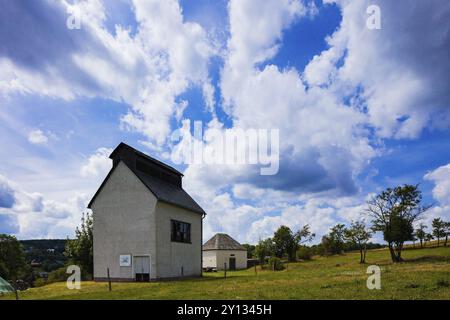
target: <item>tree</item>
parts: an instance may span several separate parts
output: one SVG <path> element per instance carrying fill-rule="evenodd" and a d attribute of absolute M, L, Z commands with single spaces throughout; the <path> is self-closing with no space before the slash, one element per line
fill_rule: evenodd
<path fill-rule="evenodd" d="M 413 248 L 415 248 L 415 243 L 418 239 L 414 231 L 413 231 L 411 240 L 413 243 Z"/>
<path fill-rule="evenodd" d="M 344 229 L 344 236 L 346 240 L 358 246 L 360 253 L 360 263 L 365 263 L 365 259 L 367 250 L 367 243 L 370 239 L 372 234 L 369 230 L 366 230 L 365 224 L 361 221 L 351 222 L 350 228 Z"/>
<path fill-rule="evenodd" d="M 448 238 L 450 234 L 450 222 L 445 222 L 445 241 L 444 246 L 447 246 Z"/>
<path fill-rule="evenodd" d="M 297 251 L 296 253 L 296 257 L 297 259 L 306 260 L 311 260 L 311 259 L 313 255 L 313 249 L 310 247 L 303 245 L 301 245 Z"/>
<path fill-rule="evenodd" d="M 315 237 L 315 233 L 311 233 L 310 228 L 310 227 L 308 224 L 299 229 L 295 235 L 295 239 L 298 245 L 303 244 L 301 243 L 309 242 Z"/>
<path fill-rule="evenodd" d="M 368 201 L 366 211 L 372 218 L 373 231 L 378 231 L 383 233 L 384 240 L 388 243 L 389 251 L 393 262 L 398 262 L 402 261 L 401 253 L 403 248 L 404 242 L 412 240 L 414 231 L 413 224 L 416 220 L 420 218 L 421 214 L 430 208 L 430 206 L 421 206 L 422 194 L 417 185 L 406 185 L 393 188 L 388 188 Z"/>
<path fill-rule="evenodd" d="M 446 236 L 445 223 L 441 218 L 434 218 L 432 222 L 432 229 L 433 229 L 432 233 L 435 238 L 437 238 L 438 242 L 438 247 L 440 243 L 440 238 Z"/>
<path fill-rule="evenodd" d="M 417 229 L 415 230 L 415 234 L 416 238 L 420 241 L 420 245 L 422 249 L 423 247 L 423 242 L 426 240 L 427 232 L 426 233 L 427 226 L 422 223 L 421 223 Z"/>
<path fill-rule="evenodd" d="M 242 245 L 247 251 L 247 258 L 250 259 L 254 257 L 255 253 L 255 245 L 247 244 L 242 244 Z"/>
<path fill-rule="evenodd" d="M 331 247 L 331 242 L 328 236 L 326 235 L 324 235 L 321 240 L 321 242 L 319 246 L 317 248 L 317 252 L 321 255 L 329 255 L 333 254 Z"/>
<path fill-rule="evenodd" d="M 335 254 L 339 254 L 343 252 L 345 243 L 345 233 L 346 229 L 344 224 L 337 224 L 331 228 L 330 232 L 327 236 L 330 242 L 330 248 L 332 253 Z"/>
<path fill-rule="evenodd" d="M 274 251 L 274 246 L 273 242 L 271 238 L 268 238 L 264 240 L 259 240 L 259 241 L 255 248 L 255 254 L 259 261 L 262 266 L 265 262 L 265 257 L 273 255 Z"/>
<path fill-rule="evenodd" d="M 343 252 L 345 241 L 345 225 L 341 224 L 337 224 L 331 228 L 329 233 L 322 237 L 319 251 L 322 254 L 328 255 L 335 254 L 339 254 Z"/>
<path fill-rule="evenodd" d="M 76 238 L 73 240 L 68 240 L 66 244 L 65 253 L 68 256 L 70 263 L 75 264 L 80 266 L 82 273 L 86 276 L 91 276 L 93 273 L 93 223 L 92 214 L 87 213 L 86 215 L 83 213 L 80 227 L 77 227 L 75 231 Z"/>
<path fill-rule="evenodd" d="M 14 281 L 18 280 L 23 273 L 27 271 L 27 265 L 25 260 L 25 256 L 21 245 L 19 241 L 13 236 L 8 235 L 4 234 L 0 234 L 0 277 L 5 279 Z"/>
<path fill-rule="evenodd" d="M 289 261 L 295 261 L 297 257 L 297 252 L 302 244 L 308 242 L 309 242 L 315 237 L 315 233 L 311 233 L 309 225 L 307 224 L 297 231 L 294 235 L 294 244 L 290 250 L 289 253 Z"/>
<path fill-rule="evenodd" d="M 279 258 L 282 258 L 284 254 L 289 252 L 292 248 L 294 244 L 294 236 L 290 228 L 286 226 L 280 226 L 275 232 L 273 237 L 273 241 L 275 250 L 275 256 Z"/>
<path fill-rule="evenodd" d="M 429 233 L 427 233 L 426 236 L 425 240 L 425 244 L 426 246 L 426 242 L 431 242 L 432 239 L 433 241 L 433 235 Z"/>
<path fill-rule="evenodd" d="M 310 232 L 309 225 L 306 225 L 295 233 L 293 233 L 289 227 L 285 226 L 281 226 L 274 234 L 273 241 L 275 248 L 275 254 L 278 258 L 282 258 L 285 253 L 288 257 L 289 261 L 296 261 L 296 253 L 301 243 L 306 242 L 311 240 L 315 235 Z"/>

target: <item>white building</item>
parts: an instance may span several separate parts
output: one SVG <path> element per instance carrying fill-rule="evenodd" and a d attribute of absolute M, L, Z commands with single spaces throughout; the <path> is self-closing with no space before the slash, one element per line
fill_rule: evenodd
<path fill-rule="evenodd" d="M 247 269 L 247 250 L 233 238 L 226 234 L 219 233 L 215 235 L 203 245 L 203 269 L 211 269 L 222 270 L 226 267 L 228 270 Z"/>
<path fill-rule="evenodd" d="M 202 220 L 206 213 L 182 188 L 182 174 L 175 169 L 121 142 L 110 156 L 114 165 L 87 207 L 93 210 L 94 268 L 94 279 L 99 281 L 106 280 L 108 276 L 114 281 L 147 281 L 151 279 L 176 278 L 186 276 L 201 276 L 202 256 Z"/>

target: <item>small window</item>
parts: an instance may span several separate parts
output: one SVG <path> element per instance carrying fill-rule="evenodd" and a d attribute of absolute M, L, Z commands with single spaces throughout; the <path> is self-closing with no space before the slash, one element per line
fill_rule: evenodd
<path fill-rule="evenodd" d="M 171 220 L 171 241 L 176 242 L 191 243 L 190 230 L 191 225 L 188 223 L 183 222 L 174 220 Z"/>

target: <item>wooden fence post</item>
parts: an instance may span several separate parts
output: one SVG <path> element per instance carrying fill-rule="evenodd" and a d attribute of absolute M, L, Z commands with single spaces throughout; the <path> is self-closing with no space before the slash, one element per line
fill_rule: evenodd
<path fill-rule="evenodd" d="M 184 277 L 184 269 L 182 265 L 181 268 L 181 276 Z"/>
<path fill-rule="evenodd" d="M 257 264 L 255 263 L 254 267 L 255 275 L 257 275 Z"/>
<path fill-rule="evenodd" d="M 112 289 L 110 276 L 110 272 L 108 267 L 107 270 L 107 274 L 108 280 L 109 290 L 111 293 Z"/>
<path fill-rule="evenodd" d="M 14 287 L 15 291 L 16 302 L 17 301 L 19 300 L 19 296 L 18 291 L 16 288 L 17 287 Z"/>
<path fill-rule="evenodd" d="M 224 277 L 226 278 L 227 269 L 227 265 L 225 261 L 224 266 Z"/>

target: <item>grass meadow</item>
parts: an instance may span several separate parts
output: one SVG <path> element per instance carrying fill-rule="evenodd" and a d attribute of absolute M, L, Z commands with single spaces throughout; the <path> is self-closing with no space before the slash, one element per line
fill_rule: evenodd
<path fill-rule="evenodd" d="M 435 247 L 437 248 L 408 249 L 403 252 L 405 262 L 393 264 L 386 249 L 372 250 L 368 251 L 366 264 L 359 264 L 359 252 L 327 257 L 315 257 L 310 261 L 291 263 L 282 271 L 261 270 L 258 266 L 256 275 L 254 268 L 240 271 L 228 272 L 226 279 L 223 272 L 205 273 L 203 278 L 143 283 L 112 283 L 112 292 L 108 292 L 108 283 L 82 282 L 81 290 L 67 290 L 65 282 L 55 283 L 37 288 L 32 288 L 19 293 L 21 299 L 355 299 L 441 299 L 450 300 L 450 247 Z M 381 290 L 369 290 L 366 286 L 368 265 L 378 265 L 381 269 Z M 15 299 L 14 295 L 0 295 L 0 299 Z"/>

